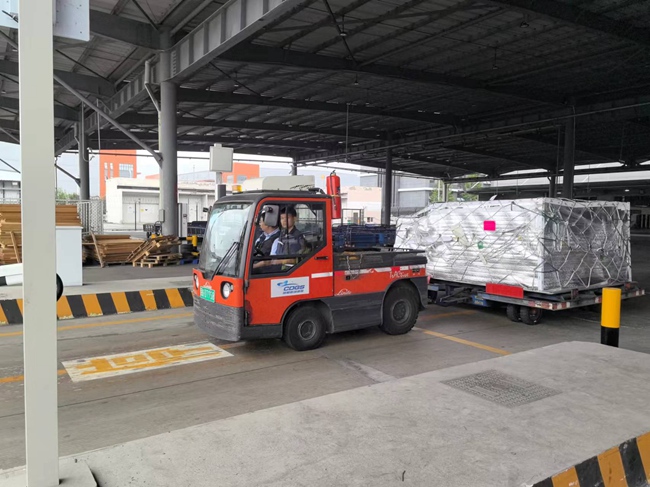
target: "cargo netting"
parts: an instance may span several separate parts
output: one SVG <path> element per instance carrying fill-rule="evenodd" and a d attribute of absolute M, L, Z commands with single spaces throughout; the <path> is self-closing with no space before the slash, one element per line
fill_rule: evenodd
<path fill-rule="evenodd" d="M 582 201 L 548 198 L 532 199 L 437 203 L 431 205 L 412 217 L 399 219 L 395 247 L 426 250 L 428 274 L 436 279 L 478 285 L 496 283 L 523 287 L 527 291 L 552 294 L 573 290 L 583 290 L 622 284 L 631 280 L 630 229 L 630 203 L 602 201 Z"/>

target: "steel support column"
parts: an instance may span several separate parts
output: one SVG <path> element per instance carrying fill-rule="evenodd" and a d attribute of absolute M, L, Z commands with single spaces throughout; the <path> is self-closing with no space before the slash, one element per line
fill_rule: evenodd
<path fill-rule="evenodd" d="M 449 189 L 450 185 L 447 183 L 443 181 L 442 190 L 442 202 L 448 202 L 449 200 Z"/>
<path fill-rule="evenodd" d="M 291 169 L 291 175 L 296 176 L 298 173 L 298 168 L 297 163 L 293 163 Z"/>
<path fill-rule="evenodd" d="M 178 235 L 178 163 L 176 150 L 177 146 L 176 105 L 176 100 L 178 93 L 178 86 L 172 81 L 168 81 L 171 73 L 171 51 L 167 50 L 160 54 L 161 80 L 168 80 L 160 82 L 160 150 L 163 155 L 160 186 L 160 193 L 162 208 L 165 212 L 165 219 L 163 223 L 163 235 Z M 170 44 L 168 32 L 163 37 L 163 44 Z"/>
<path fill-rule="evenodd" d="M 177 160 L 177 142 L 176 105 L 177 85 L 171 81 L 163 81 L 161 85 L 161 144 L 160 148 L 163 158 L 161 173 L 162 177 L 161 186 L 164 215 L 163 230 L 163 235 L 176 235 L 178 231 L 178 221 L 177 208 L 178 204 L 177 183 L 178 179 Z"/>
<path fill-rule="evenodd" d="M 557 196 L 557 177 L 554 175 L 549 178 L 549 197 L 554 198 Z"/>
<path fill-rule="evenodd" d="M 172 70 L 171 61 L 171 49 L 172 45 L 169 30 L 161 34 L 161 44 L 165 50 L 160 55 L 159 69 L 160 89 L 159 136 L 159 147 L 162 154 L 162 159 L 160 175 L 160 206 L 164 211 L 164 218 L 162 229 L 164 235 L 178 235 L 178 186 L 177 151 L 177 96 L 178 88 L 176 84 L 170 80 Z"/>
<path fill-rule="evenodd" d="M 88 150 L 87 137 L 85 130 L 85 114 L 82 107 L 80 114 L 80 118 L 78 134 L 78 148 L 79 174 L 80 200 L 90 200 L 90 195 L 89 154 Z"/>
<path fill-rule="evenodd" d="M 53 487 L 59 485 L 57 378 L 58 361 L 57 357 L 55 211 L 55 194 L 53 83 L 53 1 L 42 0 L 34 2 L 25 1 L 18 3 L 20 23 L 18 35 L 21 48 L 19 52 L 19 88 L 22 185 L 23 300 L 25 433 L 26 457 L 26 487 Z"/>
<path fill-rule="evenodd" d="M 383 193 L 382 224 L 389 225 L 391 221 L 392 193 L 393 174 L 392 161 L 392 149 L 388 148 L 386 151 L 386 161 L 384 178 Z"/>
<path fill-rule="evenodd" d="M 575 152 L 575 118 L 571 118 L 567 119 L 565 127 L 564 165 L 563 176 L 562 198 L 572 199 L 573 197 L 574 180 L 575 164 L 574 160 Z"/>

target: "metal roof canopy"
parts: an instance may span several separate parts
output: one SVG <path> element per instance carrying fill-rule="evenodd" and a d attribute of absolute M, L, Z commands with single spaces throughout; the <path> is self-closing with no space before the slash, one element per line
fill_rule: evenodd
<path fill-rule="evenodd" d="M 495 179 L 511 171 L 540 168 L 561 174 L 563 131 L 567 118 L 576 117 L 576 166 L 621 160 L 627 170 L 650 158 L 650 33 L 646 27 L 650 18 L 650 0 L 600 0 L 577 2 L 570 0 L 318 0 L 169 0 L 150 2 L 135 0 L 91 0 L 90 43 L 57 41 L 54 63 L 57 76 L 131 131 L 138 140 L 155 149 L 158 145 L 158 115 L 146 87 L 156 96 L 160 78 L 156 63 L 165 35 L 173 35 L 172 79 L 178 83 L 178 150 L 206 151 L 213 142 L 223 143 L 241 152 L 292 157 L 303 165 L 335 160 L 383 168 L 387 146 L 393 148 L 393 169 L 447 179 L 479 174 Z M 17 137 L 17 54 L 3 38 L 4 58 L 0 62 L 0 141 Z M 78 145 L 73 126 L 79 119 L 79 100 L 57 84 L 55 105 L 57 154 Z M 87 110 L 86 128 L 91 148 L 114 149 L 137 148 L 137 143 L 102 119 L 98 130 L 97 115 Z"/>

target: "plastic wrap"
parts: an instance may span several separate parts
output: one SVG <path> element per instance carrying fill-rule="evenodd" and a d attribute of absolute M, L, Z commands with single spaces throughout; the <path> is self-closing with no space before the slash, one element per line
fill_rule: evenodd
<path fill-rule="evenodd" d="M 435 279 L 479 285 L 494 283 L 519 286 L 528 291 L 551 294 L 622 284 L 631 280 L 629 203 L 597 201 L 581 201 L 547 198 L 533 199 L 438 203 L 433 204 L 414 216 L 398 221 L 396 248 L 425 249 L 428 261 L 427 270 Z"/>

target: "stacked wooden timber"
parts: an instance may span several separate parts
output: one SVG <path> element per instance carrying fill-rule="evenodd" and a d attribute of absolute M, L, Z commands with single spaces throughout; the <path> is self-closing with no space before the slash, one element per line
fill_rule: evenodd
<path fill-rule="evenodd" d="M 144 242 L 140 239 L 133 239 L 130 235 L 126 234 L 100 235 L 89 234 L 84 242 L 84 246 L 90 249 L 90 258 L 96 261 L 103 267 L 112 264 L 124 264 L 130 262 L 129 258 L 133 251 Z"/>
<path fill-rule="evenodd" d="M 182 258 L 182 254 L 175 252 L 176 248 L 180 245 L 180 241 L 177 237 L 165 236 L 159 237 L 152 237 L 148 240 L 142 243 L 139 247 L 135 249 L 129 257 L 129 262 L 132 262 L 133 266 L 147 267 L 177 265 L 179 264 Z"/>
<path fill-rule="evenodd" d="M 0 264 L 22 263 L 22 232 L 21 205 L 15 204 L 0 204 Z M 76 205 L 57 205 L 55 214 L 57 226 L 82 226 L 79 217 Z"/>

